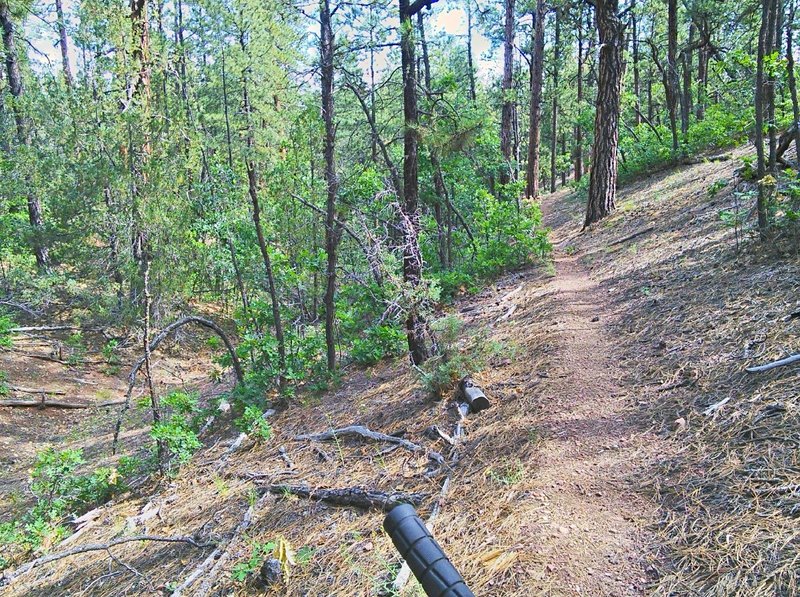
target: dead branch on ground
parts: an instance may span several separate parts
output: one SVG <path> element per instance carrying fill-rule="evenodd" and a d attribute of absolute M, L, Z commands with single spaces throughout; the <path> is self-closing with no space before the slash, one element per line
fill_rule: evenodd
<path fill-rule="evenodd" d="M 174 536 L 170 537 L 146 535 L 139 535 L 128 537 L 121 537 L 105 543 L 95 543 L 78 546 L 62 552 L 46 555 L 31 561 L 10 572 L 5 572 L 0 579 L 0 587 L 8 586 L 17 579 L 33 569 L 54 561 L 80 554 L 95 551 L 106 551 L 110 548 L 125 543 L 145 541 L 172 543 L 185 543 L 198 548 L 205 548 L 210 547 L 214 544 L 201 543 L 192 537 L 186 536 Z"/>

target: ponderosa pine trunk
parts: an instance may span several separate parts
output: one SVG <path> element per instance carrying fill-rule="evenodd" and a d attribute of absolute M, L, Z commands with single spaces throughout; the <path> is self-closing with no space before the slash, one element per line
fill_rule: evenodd
<path fill-rule="evenodd" d="M 467 61 L 468 69 L 469 95 L 472 102 L 475 103 L 476 99 L 476 94 L 475 71 L 473 59 L 473 44 L 472 21 L 472 8 L 473 0 L 466 0 L 467 4 Z"/>
<path fill-rule="evenodd" d="M 577 22 L 577 64 L 576 87 L 576 104 L 579 115 L 583 108 L 583 80 L 584 74 L 583 69 L 584 65 L 583 46 L 584 29 L 583 26 L 583 7 L 580 5 Z M 583 132 L 579 122 L 577 119 L 574 126 L 574 153 L 573 157 L 574 165 L 574 179 L 576 183 L 581 180 L 583 173 Z"/>
<path fill-rule="evenodd" d="M 55 0 L 55 4 L 57 20 L 57 26 L 59 38 L 59 43 L 62 60 L 62 67 L 66 85 L 71 88 L 73 85 L 73 78 L 69 61 L 68 52 L 68 44 L 65 20 L 63 11 L 62 0 Z"/>
<path fill-rule="evenodd" d="M 17 46 L 16 33 L 9 5 L 7 0 L 0 0 L 0 26 L 2 30 L 3 47 L 5 52 L 5 60 L 8 89 L 12 97 L 11 107 L 16 125 L 17 141 L 19 146 L 28 149 L 32 147 L 31 125 L 22 105 L 24 92 L 24 88 Z M 49 253 L 43 237 L 44 229 L 44 217 L 40 199 L 33 191 L 30 175 L 26 173 L 26 198 L 29 222 L 31 229 L 31 248 L 39 270 L 47 270 L 49 266 Z"/>
<path fill-rule="evenodd" d="M 403 280 L 414 290 L 422 283 L 422 257 L 418 239 L 421 222 L 419 203 L 418 168 L 418 147 L 419 141 L 417 95 L 417 81 L 414 31 L 412 16 L 436 0 L 417 0 L 412 4 L 407 0 L 399 0 L 399 16 L 401 31 L 401 62 L 403 89 L 404 123 L 403 201 L 401 207 L 401 225 L 403 232 Z M 429 352 L 425 340 L 426 324 L 414 299 L 411 300 L 406 320 L 407 339 L 411 360 L 414 365 L 420 365 L 429 358 Z"/>
<path fill-rule="evenodd" d="M 557 152 L 558 130 L 558 86 L 560 62 L 559 58 L 561 33 L 560 8 L 556 7 L 554 17 L 554 27 L 553 66 L 552 82 L 553 82 L 552 94 L 551 133 L 550 178 L 550 192 L 554 193 L 556 189 L 557 171 Z"/>
<path fill-rule="evenodd" d="M 684 137 L 688 132 L 690 121 L 690 117 L 693 112 L 692 93 L 693 48 L 695 28 L 695 24 L 690 22 L 687 45 L 683 52 L 682 69 L 683 67 L 683 84 L 681 98 L 681 131 Z"/>
<path fill-rule="evenodd" d="M 786 42 L 787 72 L 788 84 L 791 95 L 795 133 L 796 160 L 800 165 L 800 105 L 798 101 L 795 67 L 795 63 L 793 55 L 793 25 L 796 9 L 795 0 L 791 0 L 788 18 L 786 25 Z"/>
<path fill-rule="evenodd" d="M 514 82 L 513 78 L 515 27 L 515 0 L 504 0 L 504 62 L 502 84 L 502 103 L 501 114 L 500 147 L 504 162 L 499 177 L 500 184 L 507 184 L 511 181 L 513 138 L 513 130 L 514 103 L 513 96 Z"/>
<path fill-rule="evenodd" d="M 758 42 L 756 73 L 755 100 L 755 140 L 757 156 L 757 177 L 760 182 L 766 174 L 767 166 L 764 144 L 764 126 L 767 113 L 765 86 L 766 86 L 765 57 L 771 44 L 770 39 L 771 33 L 771 14 L 773 6 L 773 0 L 762 0 L 761 21 Z M 758 224 L 761 240 L 766 240 L 768 231 L 767 198 L 763 183 L 759 188 L 757 203 Z"/>
<path fill-rule="evenodd" d="M 665 90 L 670 124 L 670 128 L 672 135 L 672 150 L 676 152 L 679 148 L 679 142 L 677 118 L 678 91 L 679 87 L 678 80 L 677 55 L 678 15 L 677 0 L 668 0 L 668 29 L 667 60 L 665 76 Z"/>
<path fill-rule="evenodd" d="M 595 15 L 600 41 L 597 90 L 594 145 L 592 153 L 588 201 L 584 228 L 602 219 L 615 208 L 617 169 L 618 140 L 623 68 L 622 54 L 624 42 L 624 27 L 617 13 L 619 0 L 595 0 Z"/>
<path fill-rule="evenodd" d="M 332 372 L 336 366 L 335 305 L 337 254 L 342 231 L 336 212 L 339 182 L 336 170 L 335 152 L 334 95 L 334 38 L 329 0 L 320 0 L 320 17 L 321 29 L 320 40 L 321 92 L 322 114 L 325 131 L 324 141 L 325 177 L 327 190 L 326 199 L 326 214 L 325 247 L 327 259 L 326 264 L 326 286 L 324 298 L 327 368 Z"/>
<path fill-rule="evenodd" d="M 436 200 L 432 206 L 437 227 L 438 255 L 441 269 L 449 269 L 447 243 L 447 232 L 444 212 L 442 208 L 448 205 L 447 191 L 445 186 L 443 172 L 436 148 L 431 146 L 429 152 L 433 175 L 434 190 L 436 195 Z M 424 90 L 429 99 L 431 95 L 431 74 L 430 61 L 425 33 L 423 14 L 420 11 L 417 15 L 418 19 L 417 23 L 420 36 L 420 45 L 422 52 L 422 63 L 424 71 Z"/>
<path fill-rule="evenodd" d="M 641 124 L 641 103 L 640 98 L 641 90 L 640 86 L 639 55 L 638 28 L 636 9 L 636 2 L 633 0 L 630 7 L 631 21 L 632 56 L 633 70 L 633 81 L 634 103 L 635 112 L 634 117 L 634 122 L 637 126 Z"/>
<path fill-rule="evenodd" d="M 530 74 L 530 102 L 528 152 L 527 158 L 526 181 L 527 186 L 526 193 L 530 199 L 539 199 L 539 186 L 540 156 L 542 99 L 544 50 L 544 35 L 545 15 L 544 0 L 537 0 L 535 11 L 533 15 L 534 25 L 532 32 Z"/>

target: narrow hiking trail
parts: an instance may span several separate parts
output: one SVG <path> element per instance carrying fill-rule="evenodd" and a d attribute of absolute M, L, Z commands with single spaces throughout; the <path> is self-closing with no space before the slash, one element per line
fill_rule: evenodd
<path fill-rule="evenodd" d="M 535 526 L 541 541 L 536 548 L 545 563 L 540 594 L 550 595 L 644 595 L 653 543 L 647 528 L 654 523 L 655 506 L 638 493 L 638 480 L 663 440 L 645 431 L 635 416 L 636 388 L 625 384 L 625 373 L 618 359 L 616 331 L 611 326 L 617 316 L 607 294 L 567 241 L 576 233 L 574 221 L 558 221 L 556 206 L 559 196 L 547 197 L 542 207 L 546 224 L 552 227 L 555 252 L 555 274 L 538 293 L 549 300 L 555 346 L 552 371 L 548 374 L 539 424 L 543 437 L 534 483 L 534 494 L 541 503 L 541 516 Z"/>

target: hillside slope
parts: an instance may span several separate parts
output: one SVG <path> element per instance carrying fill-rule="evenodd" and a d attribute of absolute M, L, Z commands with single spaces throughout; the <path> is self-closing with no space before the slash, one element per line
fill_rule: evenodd
<path fill-rule="evenodd" d="M 547 198 L 542 205 L 557 247 L 554 273 L 535 268 L 507 275 L 477 296 L 463 299 L 455 308 L 473 342 L 492 346 L 486 367 L 473 377 L 494 403 L 490 410 L 468 417 L 465 438 L 454 450 L 424 433 L 433 424 L 450 435 L 459 420 L 452 402 L 429 399 L 404 359 L 348 374 L 337 390 L 301 402 L 272 417 L 273 438 L 228 452 L 237 434 L 221 416 L 206 447 L 172 481 L 164 481 L 144 495 L 127 495 L 106 506 L 69 546 L 100 542 L 128 534 L 181 535 L 226 547 L 183 594 L 262 594 L 256 578 L 241 583 L 231 576 L 235 566 L 249 560 L 256 546 L 284 538 L 301 554 L 288 579 L 271 592 L 290 595 L 383 595 L 400 562 L 381 528 L 382 514 L 265 492 L 265 484 L 278 483 L 324 488 L 360 487 L 425 494 L 420 512 L 427 517 L 438 501 L 442 507 L 432 526 L 436 536 L 477 595 L 638 595 L 657 592 L 716 594 L 786 594 L 796 581 L 797 536 L 791 532 L 792 493 L 769 492 L 798 479 L 786 441 L 797 436 L 796 374 L 790 368 L 755 377 L 743 372 L 745 364 L 781 356 L 798 343 L 799 319 L 780 319 L 797 309 L 798 256 L 736 252 L 731 231 L 721 224 L 718 213 L 733 201 L 730 185 L 712 199 L 705 190 L 717 180 L 733 181 L 735 162 L 691 165 L 659 174 L 622 190 L 617 213 L 596 229 L 579 234 L 582 206 L 565 191 Z M 185 544 L 134 542 L 44 564 L 4 588 L 7 595 L 97 595 L 160 594 L 184 583 L 214 550 Z M 325 443 L 293 440 L 295 436 L 354 424 L 402 437 L 446 456 L 449 464 L 437 471 L 427 454 L 349 438 Z M 738 481 L 758 471 L 770 517 L 745 509 L 748 486 Z M 777 431 L 742 423 L 762 420 L 768 407 Z M 738 521 L 725 516 L 729 507 L 739 508 Z M 728 398 L 707 417 L 701 411 Z M 728 532 L 729 544 L 716 540 Z"/>

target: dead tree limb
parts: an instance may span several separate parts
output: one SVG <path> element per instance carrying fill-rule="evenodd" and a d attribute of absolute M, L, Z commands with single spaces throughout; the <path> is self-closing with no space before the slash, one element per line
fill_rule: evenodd
<path fill-rule="evenodd" d="M 149 352 L 153 351 L 175 330 L 190 323 L 194 323 L 214 331 L 224 343 L 231 357 L 237 379 L 240 383 L 244 378 L 242 367 L 232 343 L 224 332 L 217 324 L 210 320 L 196 316 L 186 316 L 165 327 L 160 333 L 153 338 L 149 345 Z M 119 435 L 123 419 L 130 406 L 131 398 L 137 375 L 139 371 L 146 361 L 143 355 L 134 365 L 128 375 L 128 388 L 126 392 L 124 406 L 120 413 L 115 426 L 114 437 L 112 445 L 112 454 L 116 453 Z"/>
<path fill-rule="evenodd" d="M 83 553 L 95 551 L 106 551 L 110 548 L 125 543 L 145 541 L 172 543 L 185 543 L 198 548 L 205 548 L 213 546 L 213 544 L 201 543 L 189 536 L 174 536 L 170 537 L 146 535 L 137 535 L 128 537 L 121 537 L 105 543 L 95 543 L 78 546 L 62 552 L 46 555 L 31 561 L 10 572 L 5 572 L 0 579 L 0 587 L 8 586 L 17 579 L 31 570 L 51 562 Z"/>
<path fill-rule="evenodd" d="M 359 425 L 355 425 L 332 430 L 317 434 L 305 434 L 296 436 L 292 439 L 296 441 L 330 441 L 349 436 L 356 436 L 375 441 L 382 441 L 397 444 L 412 452 L 427 452 L 426 448 L 402 438 L 373 431 L 366 427 Z"/>
<path fill-rule="evenodd" d="M 609 247 L 619 245 L 638 237 L 646 234 L 653 231 L 655 229 L 654 225 L 649 227 L 612 242 L 608 245 Z"/>
<path fill-rule="evenodd" d="M 10 390 L 21 393 L 37 394 L 56 395 L 67 395 L 67 392 L 60 390 L 49 390 L 41 388 L 28 388 L 16 386 L 7 386 Z"/>
<path fill-rule="evenodd" d="M 251 526 L 255 514 L 264 504 L 268 496 L 264 496 L 257 502 L 249 507 L 242 520 L 227 540 L 223 542 L 206 558 L 200 564 L 172 593 L 170 597 L 181 597 L 184 591 L 188 588 L 210 568 L 201 585 L 196 592 L 192 593 L 195 597 L 203 597 L 208 594 L 218 573 L 230 557 L 228 550 L 229 545 L 239 536 Z"/>
<path fill-rule="evenodd" d="M 800 362 L 800 353 L 799 353 L 783 359 L 759 366 L 746 368 L 746 371 L 750 373 L 763 372 L 777 368 L 790 365 L 795 363 Z"/>
<path fill-rule="evenodd" d="M 281 495 L 289 494 L 308 499 L 325 502 L 341 506 L 347 506 L 368 509 L 378 509 L 387 511 L 398 504 L 407 503 L 419 506 L 427 496 L 421 493 L 414 493 L 408 494 L 400 492 L 389 493 L 360 487 L 333 489 L 312 489 L 304 485 L 271 484 L 265 488 L 269 493 Z"/>
<path fill-rule="evenodd" d="M 100 408 L 125 404 L 125 399 L 113 400 L 95 404 L 88 402 L 68 402 L 56 400 L 38 400 L 9 399 L 5 400 L 0 400 L 0 407 L 21 407 L 50 408 L 73 409 L 85 409 Z"/>

